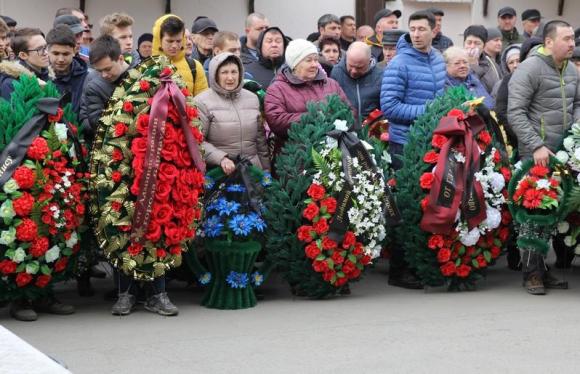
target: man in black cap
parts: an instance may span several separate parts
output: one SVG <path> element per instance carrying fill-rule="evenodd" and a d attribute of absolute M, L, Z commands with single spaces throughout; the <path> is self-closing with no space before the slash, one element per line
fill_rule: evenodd
<path fill-rule="evenodd" d="M 517 20 L 516 17 L 516 12 L 514 8 L 507 6 L 508 7 L 501 8 L 498 13 L 498 27 L 502 35 L 502 50 L 511 44 L 522 43 L 524 39 L 517 30 L 515 26 Z"/>
<path fill-rule="evenodd" d="M 435 16 L 436 22 L 436 26 L 434 30 L 434 37 L 432 42 L 432 46 L 442 52 L 453 45 L 452 40 L 446 36 L 443 35 L 441 31 L 442 21 L 444 14 L 443 10 L 436 8 L 428 8 L 427 11 L 431 12 Z"/>
<path fill-rule="evenodd" d="M 206 16 L 200 16 L 195 19 L 192 28 L 192 35 L 194 39 L 194 47 L 192 53 L 191 58 L 199 61 L 203 65 L 207 59 L 212 58 L 213 42 L 214 36 L 219 30 L 215 22 Z"/>
<path fill-rule="evenodd" d="M 82 25 L 80 20 L 76 16 L 72 15 L 62 15 L 56 17 L 53 24 L 53 28 L 60 24 L 63 24 L 69 27 L 70 31 L 74 34 L 75 38 L 76 46 L 76 51 L 78 52 L 80 48 L 82 41 L 83 33 L 85 29 Z"/>
<path fill-rule="evenodd" d="M 378 62 L 383 60 L 382 43 L 382 39 L 383 31 L 393 29 L 398 29 L 398 20 L 401 16 L 401 12 L 398 10 L 391 10 L 386 8 L 377 12 L 374 17 L 375 25 L 375 34 L 371 37 L 365 39 L 366 43 L 371 46 L 371 52 L 374 59 Z"/>
<path fill-rule="evenodd" d="M 0 17 L 6 24 L 9 28 L 11 32 L 14 32 L 16 30 L 17 22 L 12 18 L 8 16 L 1 15 Z"/>
<path fill-rule="evenodd" d="M 380 68 L 385 68 L 396 55 L 397 51 L 396 46 L 399 39 L 405 32 L 405 31 L 397 29 L 383 31 L 382 43 L 383 47 L 383 60 L 378 64 Z"/>
<path fill-rule="evenodd" d="M 523 12 L 521 16 L 522 20 L 523 32 L 523 37 L 526 39 L 532 36 L 534 31 L 539 25 L 542 17 L 540 12 L 536 9 L 528 9 Z"/>

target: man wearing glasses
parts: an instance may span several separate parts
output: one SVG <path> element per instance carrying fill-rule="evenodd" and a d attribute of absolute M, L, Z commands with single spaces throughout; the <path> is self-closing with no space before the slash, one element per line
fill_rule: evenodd
<path fill-rule="evenodd" d="M 5 99 L 10 100 L 10 96 L 14 89 L 13 85 L 13 81 L 19 78 L 21 74 L 33 74 L 40 80 L 45 82 L 49 80 L 49 70 L 48 72 L 49 61 L 47 45 L 43 34 L 40 29 L 32 28 L 22 28 L 17 31 L 12 40 L 13 51 L 17 58 L 17 62 L 0 71 L 0 95 Z"/>

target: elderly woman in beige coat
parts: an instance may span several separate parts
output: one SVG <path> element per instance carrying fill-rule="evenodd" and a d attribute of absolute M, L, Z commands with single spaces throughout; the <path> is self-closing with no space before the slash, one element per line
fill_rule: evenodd
<path fill-rule="evenodd" d="M 240 58 L 230 53 L 222 53 L 212 58 L 209 67 L 209 89 L 196 96 L 194 100 L 198 108 L 199 116 L 203 126 L 205 158 L 209 167 L 220 166 L 227 175 L 235 170 L 235 161 L 238 157 L 249 159 L 252 164 L 265 170 L 270 170 L 270 162 L 264 127 L 262 123 L 258 99 L 256 95 L 249 91 L 242 88 L 244 71 Z"/>

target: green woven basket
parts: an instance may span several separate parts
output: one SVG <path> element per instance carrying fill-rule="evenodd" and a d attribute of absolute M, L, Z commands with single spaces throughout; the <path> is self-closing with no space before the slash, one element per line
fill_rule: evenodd
<path fill-rule="evenodd" d="M 257 304 L 257 302 L 250 278 L 257 257 L 261 249 L 261 243 L 254 241 L 232 242 L 217 240 L 206 240 L 205 245 L 207 256 L 209 270 L 212 275 L 212 279 L 207 291 L 201 303 L 208 308 L 225 309 L 243 309 L 253 307 Z M 247 282 L 244 287 L 234 288 L 227 280 L 233 271 L 238 274 L 245 274 L 247 277 Z"/>

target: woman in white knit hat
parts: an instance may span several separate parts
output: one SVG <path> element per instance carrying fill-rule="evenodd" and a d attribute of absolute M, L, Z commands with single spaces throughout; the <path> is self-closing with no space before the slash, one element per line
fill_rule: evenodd
<path fill-rule="evenodd" d="M 327 95 L 337 94 L 348 104 L 348 99 L 339 85 L 336 81 L 326 76 L 318 61 L 318 51 L 314 44 L 304 39 L 297 39 L 290 42 L 285 52 L 286 64 L 274 79 L 268 88 L 265 100 L 265 114 L 269 127 L 276 136 L 274 156 L 279 152 L 287 138 L 287 133 L 292 123 L 299 122 L 301 116 L 307 111 L 306 107 L 308 102 L 315 101 L 324 101 Z"/>

